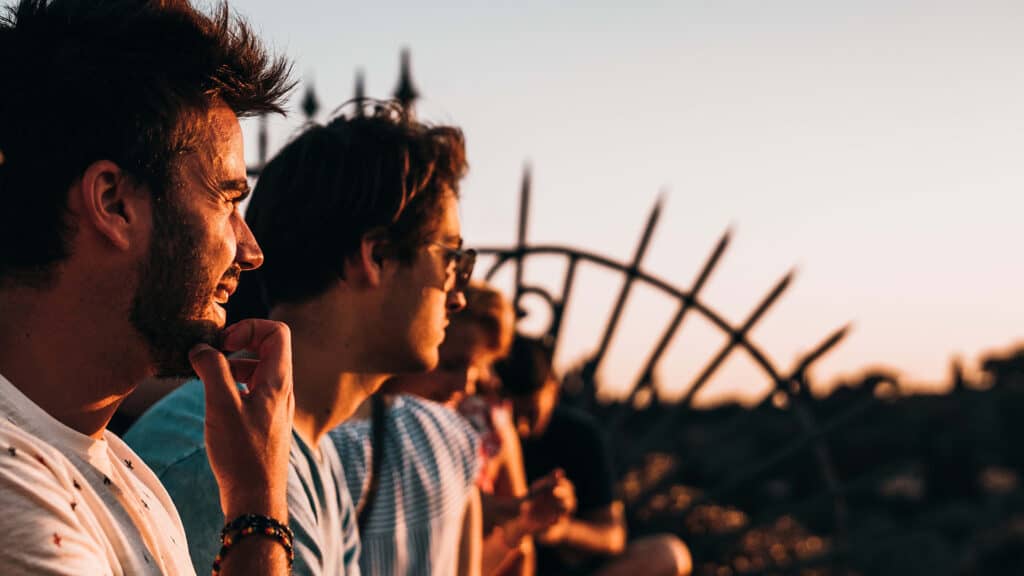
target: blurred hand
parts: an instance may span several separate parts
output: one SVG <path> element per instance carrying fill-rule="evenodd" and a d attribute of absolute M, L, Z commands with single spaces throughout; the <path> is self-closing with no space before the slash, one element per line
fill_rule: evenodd
<path fill-rule="evenodd" d="M 571 521 L 571 516 L 564 516 L 541 532 L 535 536 L 536 541 L 547 546 L 555 546 L 560 544 L 565 540 Z"/>
<path fill-rule="evenodd" d="M 227 520 L 246 513 L 265 514 L 287 524 L 287 501 L 286 490 L 294 400 L 292 390 L 292 371 L 290 333 L 286 325 L 278 322 L 252 319 L 233 324 L 224 331 L 223 353 L 205 344 L 197 345 L 190 353 L 190 362 L 205 386 L 206 409 L 205 436 L 208 458 L 220 489 L 221 505 Z M 255 358 L 227 358 L 225 354 L 243 350 L 253 353 Z M 238 382 L 247 383 L 247 389 L 240 391 Z"/>
<path fill-rule="evenodd" d="M 534 534 L 545 530 L 562 520 L 571 516 L 576 509 L 576 500 L 574 486 L 565 476 L 561 469 L 557 469 L 531 484 L 528 495 L 524 500 L 521 506 L 521 517 L 528 532 Z"/>

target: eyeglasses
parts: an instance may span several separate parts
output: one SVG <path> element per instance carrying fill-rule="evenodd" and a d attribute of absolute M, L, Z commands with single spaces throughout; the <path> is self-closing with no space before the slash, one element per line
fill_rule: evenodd
<path fill-rule="evenodd" d="M 474 268 L 476 257 L 476 251 L 472 249 L 464 249 L 451 247 L 439 242 L 434 241 L 428 243 L 437 246 L 445 251 L 445 256 L 449 262 L 455 262 L 455 283 L 454 290 L 460 291 L 465 289 L 468 285 Z"/>

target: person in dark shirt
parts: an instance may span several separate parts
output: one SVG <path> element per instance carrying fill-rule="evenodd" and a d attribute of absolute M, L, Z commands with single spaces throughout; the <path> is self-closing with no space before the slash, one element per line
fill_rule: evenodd
<path fill-rule="evenodd" d="M 628 542 L 623 506 L 615 492 L 615 475 L 607 442 L 596 420 L 585 412 L 558 405 L 560 385 L 552 370 L 550 349 L 537 339 L 517 335 L 508 358 L 494 366 L 502 385 L 502 393 L 513 401 L 516 427 L 521 439 L 527 477 L 530 482 L 559 468 L 574 486 L 576 498 L 576 512 L 537 537 L 537 575 L 591 574 L 603 576 L 644 574 L 677 576 L 691 574 L 692 562 L 687 547 L 674 535 L 657 535 Z"/>

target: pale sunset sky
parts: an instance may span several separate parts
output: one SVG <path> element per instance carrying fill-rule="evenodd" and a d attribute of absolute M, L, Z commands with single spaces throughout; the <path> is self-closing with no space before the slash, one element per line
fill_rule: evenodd
<path fill-rule="evenodd" d="M 624 261 L 630 259 L 652 205 L 663 190 L 667 201 L 643 268 L 686 288 L 723 231 L 732 226 L 734 242 L 704 292 L 704 300 L 738 324 L 789 268 L 799 269 L 794 284 L 752 335 L 783 370 L 833 329 L 853 321 L 854 331 L 812 374 L 820 391 L 871 366 L 890 366 L 919 389 L 939 389 L 947 382 L 950 359 L 960 355 L 970 368 L 987 350 L 1007 348 L 1024 338 L 1024 65 L 1024 2 L 1013 0 L 758 1 L 362 2 L 235 0 L 231 2 L 277 50 L 294 59 L 297 78 L 313 82 L 321 103 L 320 120 L 352 94 L 356 70 L 364 70 L 368 96 L 387 97 L 396 85 L 400 49 L 410 47 L 421 119 L 460 125 L 466 133 L 471 170 L 462 188 L 463 231 L 469 245 L 511 246 L 516 236 L 519 177 L 526 161 L 534 167 L 530 241 L 582 247 Z M 647 353 L 676 309 L 673 303 L 650 290 L 635 290 L 601 373 L 608 395 L 622 394 L 632 384 Z M 596 347 L 622 278 L 586 268 L 580 270 L 557 361 L 564 368 Z M 658 372 L 667 397 L 678 396 L 723 342 L 722 336 L 693 315 L 673 343 Z M 743 353 L 736 353 L 698 398 L 705 402 L 737 397 L 750 402 L 762 396 L 769 385 Z M 299 88 L 289 118 L 271 120 L 270 151 L 276 151 L 300 126 Z M 549 261 L 526 268 L 527 280 L 554 288 L 561 285 L 562 265 Z M 256 124 L 246 121 L 247 155 L 255 159 Z M 524 327 L 544 324 L 535 314 Z"/>

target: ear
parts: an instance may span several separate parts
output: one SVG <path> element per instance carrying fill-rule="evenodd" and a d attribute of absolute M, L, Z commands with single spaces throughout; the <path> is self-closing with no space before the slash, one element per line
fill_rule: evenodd
<path fill-rule="evenodd" d="M 88 166 L 82 175 L 78 188 L 73 190 L 78 208 L 80 219 L 87 223 L 113 246 L 121 250 L 128 250 L 139 237 L 139 227 L 149 206 L 142 206 L 147 197 L 139 192 L 139 186 L 116 164 L 108 160 L 100 160 Z"/>
<path fill-rule="evenodd" d="M 386 259 L 385 257 L 386 245 L 381 236 L 374 234 L 365 234 L 361 240 L 357 252 L 345 260 L 345 278 L 348 282 L 373 288 L 379 287 L 384 273 Z"/>

